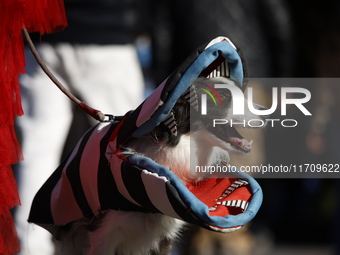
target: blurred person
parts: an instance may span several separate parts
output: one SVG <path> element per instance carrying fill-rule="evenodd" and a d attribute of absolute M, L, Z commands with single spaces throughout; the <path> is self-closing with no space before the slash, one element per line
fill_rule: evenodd
<path fill-rule="evenodd" d="M 146 17 L 141 18 L 141 9 L 138 5 L 143 2 L 133 1 L 87 0 L 65 0 L 65 5 L 69 26 L 62 32 L 36 39 L 38 51 L 51 71 L 63 84 L 88 105 L 105 113 L 116 115 L 122 115 L 139 105 L 143 97 L 143 78 L 136 51 L 133 44 L 135 37 L 143 30 Z M 26 48 L 26 74 L 21 77 L 22 102 L 25 113 L 17 122 L 17 126 L 23 138 L 22 147 L 25 160 L 18 165 L 18 182 L 21 201 L 21 206 L 16 209 L 15 216 L 16 225 L 22 248 L 21 254 L 48 255 L 55 254 L 51 236 L 46 230 L 37 226 L 29 225 L 27 221 L 32 200 L 38 190 L 59 164 L 60 159 L 73 117 L 72 102 L 62 93 L 54 85 L 40 68 L 30 52 Z M 83 133 L 78 131 L 78 136 Z"/>

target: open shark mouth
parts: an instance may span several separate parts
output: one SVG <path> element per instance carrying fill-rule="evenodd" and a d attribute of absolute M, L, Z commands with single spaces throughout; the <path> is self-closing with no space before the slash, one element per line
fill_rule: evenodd
<path fill-rule="evenodd" d="M 204 203 L 208 206 L 209 210 L 209 214 L 212 216 L 219 216 L 236 215 L 245 212 L 248 206 L 251 196 L 251 192 L 249 188 L 248 182 L 244 180 L 235 178 L 208 178 L 203 181 L 198 185 L 191 185 L 187 188 L 192 192 Z"/>

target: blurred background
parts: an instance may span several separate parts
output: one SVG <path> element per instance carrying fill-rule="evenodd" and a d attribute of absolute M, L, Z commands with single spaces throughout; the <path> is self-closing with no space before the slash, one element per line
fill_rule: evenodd
<path fill-rule="evenodd" d="M 340 2 L 335 0 L 317 1 L 270 0 L 246 1 L 210 1 L 206 0 L 192 1 L 159 1 L 152 40 L 153 54 L 153 83 L 158 84 L 198 45 L 218 35 L 227 36 L 240 48 L 247 63 L 249 77 L 340 77 Z M 281 179 L 257 179 L 264 191 L 264 202 L 256 218 L 242 230 L 230 235 L 211 233 L 201 229 L 190 229 L 185 233 L 186 239 L 178 244 L 177 254 L 318 254 L 322 255 L 339 254 L 340 236 L 339 231 L 340 179 Z M 340 163 L 340 154 L 335 146 L 339 143 L 340 117 L 340 104 L 337 98 L 340 94 L 340 86 L 317 83 L 311 83 L 309 89 L 313 98 L 308 107 L 314 115 L 310 118 L 304 118 L 297 128 L 290 129 L 278 128 L 267 128 L 265 132 L 250 134 L 255 141 L 251 155 L 242 159 L 238 158 L 235 163 L 280 165 L 287 161 L 293 163 Z M 268 96 L 271 92 L 271 84 L 260 87 L 263 97 L 258 99 L 258 103 L 265 105 Z M 289 115 L 296 116 L 296 109 L 289 109 Z"/>
<path fill-rule="evenodd" d="M 340 77 L 340 2 L 336 0 L 325 0 L 321 2 L 314 0 L 255 0 L 251 1 L 243 0 L 142 0 L 138 1 L 126 0 L 126 4 L 134 12 L 128 12 L 125 18 L 134 24 L 123 29 L 133 29 L 131 44 L 135 46 L 143 76 L 145 98 L 159 84 L 197 47 L 217 36 L 227 36 L 241 49 L 247 64 L 249 78 L 300 77 Z M 184 232 L 184 238 L 176 244 L 172 254 L 237 255 L 246 255 L 250 254 L 263 255 L 303 254 L 328 255 L 340 254 L 340 179 L 257 179 L 264 191 L 264 203 L 255 219 L 239 231 L 231 234 L 218 234 L 191 227 Z M 340 163 L 340 153 L 338 149 L 340 142 L 340 99 L 340 86 L 329 86 L 318 83 L 309 87 L 312 95 L 318 95 L 311 102 L 309 106 L 313 115 L 291 132 L 277 128 L 258 133 L 254 139 L 258 144 L 252 155 L 244 159 L 237 159 L 252 164 L 265 164 L 280 165 L 283 159 L 288 159 L 293 163 Z M 93 124 L 81 111 L 73 109 L 72 121 L 59 159 L 67 155 L 84 132 Z M 261 87 L 263 98 L 258 99 L 265 104 L 271 92 L 270 84 Z M 43 36 L 40 42 L 49 41 L 48 36 Z M 72 29 L 72 20 L 69 20 L 69 27 L 65 31 Z M 103 32 L 110 35 L 112 27 Z M 62 36 L 62 32 L 52 36 L 56 38 Z M 110 113 L 115 114 L 115 109 Z"/>

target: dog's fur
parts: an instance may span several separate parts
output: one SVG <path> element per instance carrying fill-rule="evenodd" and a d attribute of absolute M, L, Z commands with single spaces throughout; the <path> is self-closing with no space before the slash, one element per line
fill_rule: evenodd
<path fill-rule="evenodd" d="M 229 161 L 229 153 L 245 154 L 249 152 L 251 147 L 250 143 L 238 135 L 239 139 L 228 139 L 236 134 L 234 128 L 225 126 L 215 129 L 211 128 L 212 118 L 239 120 L 231 114 L 231 96 L 226 89 L 219 91 L 224 107 L 216 107 L 212 113 L 203 118 L 199 116 L 191 116 L 193 121 L 190 126 L 190 103 L 181 96 L 177 101 L 173 111 L 177 124 L 177 135 L 175 135 L 162 123 L 150 133 L 138 139 L 133 139 L 124 145 L 123 153 L 126 158 L 132 154 L 138 154 L 152 159 L 156 162 L 172 170 L 182 181 L 186 185 L 199 183 L 203 177 L 199 176 L 191 177 L 190 172 L 190 159 L 197 165 L 210 165 L 222 160 Z M 170 254 L 172 240 L 177 237 L 184 222 L 162 214 L 157 214 L 109 210 L 88 223 L 88 220 L 80 220 L 72 224 L 64 233 L 62 237 L 63 246 L 62 250 L 63 254 L 118 255 Z M 226 83 L 225 78 L 220 77 L 204 80 L 207 84 Z M 249 119 L 260 118 L 248 112 L 242 119 Z M 197 90 L 199 101 L 201 91 Z M 199 112 L 191 111 L 191 114 L 200 114 Z"/>

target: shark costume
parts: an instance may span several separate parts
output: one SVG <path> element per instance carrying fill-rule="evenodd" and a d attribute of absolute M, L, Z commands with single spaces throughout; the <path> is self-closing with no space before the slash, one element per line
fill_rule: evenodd
<path fill-rule="evenodd" d="M 213 72 L 226 73 L 243 91 L 246 85 L 244 65 L 239 53 L 229 39 L 224 37 L 218 37 L 207 44 L 203 45 L 194 52 L 134 111 L 128 112 L 124 117 L 101 123 L 91 129 L 84 135 L 68 158 L 63 162 L 42 187 L 34 199 L 28 221 L 35 223 L 45 228 L 58 238 L 58 231 L 60 227 L 77 220 L 85 217 L 90 220 L 109 209 L 128 211 L 137 211 L 147 213 L 161 213 L 210 230 L 221 232 L 230 232 L 238 229 L 253 218 L 259 209 L 262 201 L 262 192 L 260 187 L 254 179 L 241 171 L 236 171 L 230 178 L 208 178 L 201 183 L 205 185 L 193 185 L 185 186 L 171 170 L 155 162 L 150 158 L 134 155 L 124 158 L 119 152 L 122 147 L 129 139 L 140 137 L 150 132 L 162 122 L 175 132 L 175 125 L 171 118 L 171 110 L 179 97 L 185 96 L 194 108 L 195 101 L 188 97 L 192 80 L 198 77 L 208 77 Z"/>

